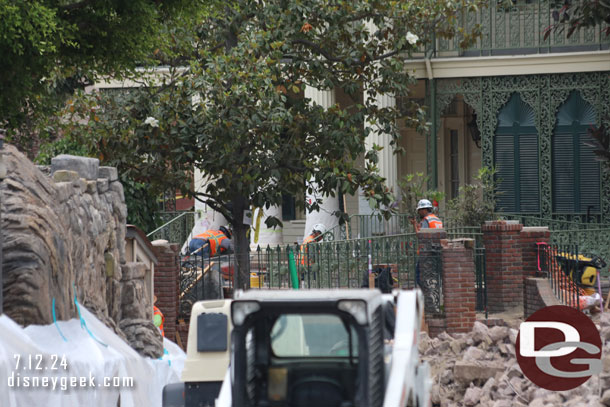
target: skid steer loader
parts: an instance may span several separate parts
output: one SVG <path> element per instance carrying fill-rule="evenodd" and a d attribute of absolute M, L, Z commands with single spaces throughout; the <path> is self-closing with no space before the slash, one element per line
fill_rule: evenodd
<path fill-rule="evenodd" d="M 351 290 L 264 291 L 254 290 L 239 293 L 234 300 L 198 302 L 193 307 L 187 349 L 187 357 L 181 383 L 165 386 L 162 407 L 194 406 L 239 407 L 371 407 L 427 406 L 430 384 L 428 365 L 420 363 L 417 348 L 423 308 L 423 299 L 420 291 L 395 291 L 391 294 L 383 294 L 377 290 Z"/>

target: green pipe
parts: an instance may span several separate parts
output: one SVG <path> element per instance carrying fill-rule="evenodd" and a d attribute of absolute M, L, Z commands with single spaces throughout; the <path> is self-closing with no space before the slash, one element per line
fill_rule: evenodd
<path fill-rule="evenodd" d="M 290 275 L 292 286 L 292 288 L 298 290 L 299 288 L 299 284 L 294 254 L 291 247 L 288 252 L 289 266 Z"/>

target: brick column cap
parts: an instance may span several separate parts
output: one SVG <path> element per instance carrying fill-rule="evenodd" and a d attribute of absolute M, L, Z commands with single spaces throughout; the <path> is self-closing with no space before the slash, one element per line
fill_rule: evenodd
<path fill-rule="evenodd" d="M 497 231 L 501 232 L 520 231 L 523 229 L 523 225 L 518 222 L 520 221 L 512 220 L 504 220 L 500 221 L 487 221 L 483 224 L 481 228 L 482 232 L 492 232 Z"/>

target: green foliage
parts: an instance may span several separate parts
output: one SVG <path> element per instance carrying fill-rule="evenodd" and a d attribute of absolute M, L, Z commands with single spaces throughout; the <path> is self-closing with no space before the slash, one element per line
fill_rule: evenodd
<path fill-rule="evenodd" d="M 563 30 L 567 30 L 567 38 L 571 37 L 574 33 L 578 33 L 579 29 L 584 28 L 606 25 L 601 32 L 606 36 L 610 36 L 610 2 L 603 0 L 565 0 L 567 1 L 556 2 L 552 7 L 551 11 L 553 22 L 544 32 L 543 37 L 546 40 L 552 31 L 562 32 Z"/>
<path fill-rule="evenodd" d="M 164 44 L 159 38 L 170 41 L 172 37 L 166 36 L 169 23 L 202 8 L 204 1 L 174 0 L 87 0 L 75 1 L 38 0 L 26 1 L 0 0 L 0 81 L 0 126 L 8 128 L 12 141 L 27 150 L 31 148 L 34 125 L 52 115 L 63 102 L 65 97 L 77 89 L 93 83 L 103 75 L 111 75 L 115 78 L 135 75 L 137 66 L 141 64 L 157 64 L 155 55 Z"/>
<path fill-rule="evenodd" d="M 448 209 L 451 214 L 451 218 L 457 225 L 468 226 L 480 226 L 486 221 L 493 220 L 496 203 L 496 198 L 498 194 L 497 188 L 499 181 L 495 177 L 497 170 L 494 168 L 482 167 L 475 178 L 476 182 L 472 184 L 468 184 L 459 188 L 459 196 L 448 202 Z"/>
<path fill-rule="evenodd" d="M 446 195 L 442 192 L 434 190 L 427 190 L 427 187 L 430 177 L 419 172 L 415 174 L 408 174 L 402 178 L 399 182 L 401 193 L 401 208 L 402 212 L 415 216 L 418 214 L 416 208 L 419 200 L 426 199 L 440 203 Z"/>
<path fill-rule="evenodd" d="M 125 114 L 132 114 L 138 120 L 143 122 L 152 109 L 150 104 L 155 102 L 155 98 L 148 98 L 147 88 L 136 88 L 128 90 L 106 92 L 97 94 L 92 97 L 76 97 L 67 107 L 63 117 L 71 119 L 66 121 L 61 129 L 65 136 L 42 146 L 36 161 L 41 164 L 49 164 L 52 157 L 61 154 L 70 154 L 100 158 L 100 164 L 117 167 L 120 179 L 124 187 L 125 198 L 128 210 L 128 222 L 137 226 L 148 233 L 160 225 L 156 215 L 158 208 L 158 198 L 170 187 L 178 187 L 182 183 L 190 185 L 190 171 L 184 173 L 170 172 L 164 177 L 161 170 L 155 171 L 156 176 L 133 170 L 137 160 L 145 156 L 146 161 L 164 166 L 168 164 L 157 158 L 155 152 L 145 147 L 138 148 L 137 138 L 147 139 L 156 129 L 149 126 L 142 126 L 135 137 L 128 137 L 131 129 Z M 102 136 L 113 131 L 124 137 L 108 140 Z M 111 144 L 122 140 L 130 140 L 134 144 Z M 118 153 L 122 146 L 132 153 Z"/>

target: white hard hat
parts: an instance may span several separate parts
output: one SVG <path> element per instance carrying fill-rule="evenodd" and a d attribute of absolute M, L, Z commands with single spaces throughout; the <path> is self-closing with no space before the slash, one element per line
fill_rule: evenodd
<path fill-rule="evenodd" d="M 423 199 L 418 202 L 418 204 L 416 210 L 424 209 L 428 208 L 429 209 L 433 209 L 433 205 L 432 204 L 429 200 L 425 199 Z"/>
<path fill-rule="evenodd" d="M 319 223 L 315 225 L 314 226 L 312 229 L 312 233 L 316 232 L 317 231 L 322 234 L 323 234 L 326 232 L 326 228 L 324 224 Z"/>

